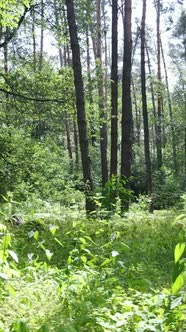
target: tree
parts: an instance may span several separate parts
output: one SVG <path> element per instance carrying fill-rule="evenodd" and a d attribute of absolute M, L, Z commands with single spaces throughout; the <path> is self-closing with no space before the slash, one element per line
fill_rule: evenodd
<path fill-rule="evenodd" d="M 111 150 L 110 171 L 110 175 L 117 175 L 118 153 L 118 147 L 117 149 L 118 143 L 118 0 L 112 0 L 112 53 L 111 76 Z"/>
<path fill-rule="evenodd" d="M 125 3 L 124 26 L 124 51 L 123 68 L 122 91 L 122 131 L 121 154 L 121 177 L 129 181 L 131 173 L 132 151 L 132 113 L 131 92 L 131 71 L 132 63 L 131 59 L 132 51 L 132 36 L 131 25 L 132 7 L 131 9 L 132 1 L 130 0 L 126 0 Z M 124 209 L 129 209 L 129 200 L 122 200 L 121 204 Z"/>
<path fill-rule="evenodd" d="M 72 52 L 72 59 L 74 75 L 74 81 L 76 98 L 77 118 L 78 123 L 79 139 L 81 155 L 83 174 L 85 184 L 86 204 L 86 210 L 88 213 L 95 210 L 95 205 L 92 198 L 93 193 L 94 189 L 93 182 L 91 167 L 91 162 L 89 152 L 87 125 L 85 109 L 84 93 L 82 73 L 81 63 L 80 56 L 80 50 L 78 40 L 77 29 L 76 25 L 75 16 L 74 5 L 73 0 L 66 0 L 67 10 L 67 18 L 69 26 L 70 39 Z"/>
<path fill-rule="evenodd" d="M 97 64 L 97 72 L 98 86 L 99 102 L 100 124 L 100 140 L 101 158 L 102 180 L 102 186 L 104 187 L 106 183 L 108 180 L 108 172 L 107 151 L 107 125 L 105 108 L 104 101 L 104 85 L 103 87 L 104 81 L 103 77 L 102 52 L 102 28 L 101 7 L 101 0 L 97 0 L 97 54 L 96 58 Z"/>
<path fill-rule="evenodd" d="M 162 81 L 161 74 L 161 56 L 160 37 L 160 14 L 161 4 L 161 0 L 157 0 L 156 11 L 157 9 L 157 74 L 158 84 L 157 103 L 157 117 L 158 115 L 157 124 L 157 167 L 159 171 L 161 170 L 162 166 L 162 109 L 163 103 L 162 99 L 161 86 Z"/>
<path fill-rule="evenodd" d="M 143 8 L 141 26 L 141 81 L 142 101 L 143 118 L 144 130 L 144 140 L 145 160 L 146 167 L 147 181 L 147 191 L 150 195 L 152 192 L 152 181 L 151 162 L 149 144 L 149 133 L 148 116 L 147 107 L 146 86 L 146 81 L 145 60 L 145 31 L 146 11 L 146 0 L 143 0 Z"/>

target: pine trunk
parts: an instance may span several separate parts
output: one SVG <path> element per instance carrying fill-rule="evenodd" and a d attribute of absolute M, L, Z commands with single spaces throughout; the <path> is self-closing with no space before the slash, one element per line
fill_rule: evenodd
<path fill-rule="evenodd" d="M 132 51 L 132 43 L 131 20 L 132 12 L 131 8 L 132 2 L 131 0 L 126 0 L 125 3 L 124 28 L 124 53 L 123 68 L 122 91 L 122 131 L 121 154 L 121 177 L 126 179 L 128 182 L 131 174 L 132 150 L 132 114 L 131 91 L 131 71 L 132 63 L 131 59 Z M 122 210 L 128 210 L 129 206 L 129 199 L 121 197 Z"/>
<path fill-rule="evenodd" d="M 111 76 L 111 151 L 110 172 L 110 176 L 114 175 L 116 176 L 117 175 L 118 153 L 118 0 L 112 0 L 112 53 Z"/>
<path fill-rule="evenodd" d="M 104 107 L 104 97 L 103 78 L 102 57 L 102 32 L 101 11 L 101 1 L 97 0 L 97 71 L 98 85 L 99 103 L 100 125 L 100 146 L 101 160 L 102 182 L 102 186 L 103 188 L 108 180 L 108 174 L 107 153 L 107 130 L 106 113 Z"/>
<path fill-rule="evenodd" d="M 79 140 L 81 155 L 82 162 L 83 174 L 85 185 L 86 204 L 86 208 L 87 214 L 95 210 L 95 204 L 92 198 L 94 188 L 93 185 L 93 181 L 91 169 L 91 162 L 89 152 L 88 137 L 86 116 L 85 109 L 84 91 L 82 74 L 82 70 L 80 56 L 80 47 L 79 47 L 77 30 L 75 18 L 74 4 L 72 0 L 66 0 L 67 10 L 67 17 L 69 26 L 70 38 L 72 53 L 72 59 L 74 75 L 74 79 L 76 99 L 77 117 L 78 124 Z"/>
<path fill-rule="evenodd" d="M 160 10 L 161 0 L 157 0 L 157 75 L 159 86 L 158 85 L 157 102 L 157 117 L 158 115 L 157 124 L 157 167 L 159 171 L 161 170 L 162 166 L 162 124 L 161 126 L 162 120 L 162 100 L 161 85 L 162 81 L 161 76 L 161 59 L 160 40 Z"/>
<path fill-rule="evenodd" d="M 145 60 L 145 31 L 146 11 L 146 0 L 143 0 L 143 8 L 141 26 L 141 81 L 142 101 L 143 118 L 144 132 L 144 140 L 145 160 L 146 167 L 147 185 L 147 190 L 148 194 L 152 194 L 152 183 L 151 162 L 150 154 L 149 141 L 149 134 L 148 115 L 147 108 L 146 87 L 146 81 Z"/>

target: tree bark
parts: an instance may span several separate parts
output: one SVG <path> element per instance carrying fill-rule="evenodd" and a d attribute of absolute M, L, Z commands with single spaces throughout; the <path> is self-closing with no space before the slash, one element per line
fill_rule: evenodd
<path fill-rule="evenodd" d="M 158 118 L 157 125 L 157 167 L 159 171 L 161 170 L 162 166 L 162 128 L 161 124 L 162 120 L 162 100 L 161 85 L 162 81 L 161 76 L 161 58 L 160 39 L 160 10 L 161 0 L 157 0 L 157 72 L 158 84 L 157 103 L 157 114 Z"/>
<path fill-rule="evenodd" d="M 151 65 L 149 51 L 146 43 L 146 52 L 147 56 L 148 68 L 150 79 L 150 85 L 151 95 L 153 111 L 154 121 L 154 127 L 155 137 L 154 142 L 155 140 L 154 148 L 154 152 L 157 153 L 158 145 L 158 138 L 157 140 L 158 135 L 157 120 L 157 115 L 156 108 L 155 97 L 154 88 L 152 80 L 152 76 Z"/>
<path fill-rule="evenodd" d="M 43 0 L 41 0 L 41 27 L 40 42 L 40 47 L 39 62 L 39 69 L 42 70 L 43 61 L 43 57 L 44 41 L 44 4 Z"/>
<path fill-rule="evenodd" d="M 114 175 L 117 176 L 118 158 L 118 104 L 118 0 L 112 0 L 112 53 L 111 76 L 111 151 L 110 172 L 110 176 Z"/>
<path fill-rule="evenodd" d="M 86 208 L 87 214 L 95 210 L 95 204 L 92 198 L 93 192 L 94 190 L 92 173 L 91 168 L 91 162 L 89 152 L 87 125 L 85 109 L 84 92 L 81 63 L 80 56 L 80 49 L 78 41 L 78 37 L 76 24 L 75 17 L 74 5 L 73 0 L 66 0 L 67 10 L 67 18 L 69 26 L 70 38 L 72 53 L 72 59 L 74 75 L 75 92 L 76 96 L 77 119 L 78 123 L 79 139 L 81 155 L 83 171 L 83 175 L 85 184 Z"/>
<path fill-rule="evenodd" d="M 123 68 L 122 91 L 122 131 L 121 154 L 121 177 L 126 179 L 128 182 L 131 174 L 132 148 L 132 114 L 131 91 L 131 71 L 132 63 L 131 59 L 132 51 L 132 39 L 131 24 L 132 8 L 131 10 L 132 0 L 126 0 L 125 3 L 124 28 L 124 53 Z M 121 198 L 121 204 L 123 210 L 128 210 L 129 206 L 129 199 L 125 200 Z"/>
<path fill-rule="evenodd" d="M 151 196 L 152 190 L 152 182 L 151 161 L 150 155 L 149 140 L 149 133 L 148 116 L 147 107 L 146 86 L 146 81 L 145 60 L 145 33 L 146 13 L 146 0 L 143 0 L 143 9 L 142 13 L 141 30 L 141 81 L 142 101 L 143 118 L 144 132 L 144 141 L 145 161 L 146 166 L 147 186 L 147 191 Z"/>
<path fill-rule="evenodd" d="M 106 115 L 104 107 L 104 99 L 103 78 L 102 57 L 102 34 L 101 13 L 101 0 L 97 0 L 97 71 L 98 85 L 99 103 L 100 125 L 100 144 L 101 160 L 102 182 L 102 186 L 103 188 L 108 180 L 108 173 L 107 152 L 107 128 Z"/>
<path fill-rule="evenodd" d="M 169 113 L 171 129 L 172 139 L 172 153 L 174 168 L 175 175 L 177 175 L 177 160 L 176 145 L 176 141 L 175 132 L 173 124 L 174 118 L 173 120 L 173 115 L 171 99 L 169 87 L 168 73 L 167 70 L 165 58 L 162 43 L 160 38 L 160 44 L 162 57 L 164 68 L 165 75 L 165 79 L 167 94 L 168 103 Z"/>

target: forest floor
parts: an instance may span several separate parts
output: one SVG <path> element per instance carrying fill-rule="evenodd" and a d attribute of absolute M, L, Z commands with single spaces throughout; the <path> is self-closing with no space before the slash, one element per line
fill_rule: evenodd
<path fill-rule="evenodd" d="M 178 279 L 177 284 L 172 282 L 176 279 L 174 274 L 184 275 L 182 252 L 177 249 L 177 264 L 175 260 L 175 248 L 177 244 L 186 242 L 186 210 L 181 211 L 171 210 L 155 211 L 151 214 L 146 211 L 141 210 L 135 205 L 125 216 L 121 217 L 116 213 L 109 218 L 97 217 L 87 219 L 84 212 L 75 208 L 65 208 L 58 205 L 51 206 L 46 204 L 35 211 L 28 207 L 23 214 L 21 205 L 17 212 L 24 220 L 24 224 L 18 227 L 6 221 L 7 210 L 11 208 L 7 205 L 2 208 L 2 219 L 0 228 L 0 282 L 1 286 L 0 305 L 0 332 L 12 331 L 17 332 L 31 331 L 78 332 L 84 331 L 91 332 L 150 331 L 177 332 L 186 331 L 186 295 L 184 285 Z M 178 265 L 180 270 L 174 268 Z"/>

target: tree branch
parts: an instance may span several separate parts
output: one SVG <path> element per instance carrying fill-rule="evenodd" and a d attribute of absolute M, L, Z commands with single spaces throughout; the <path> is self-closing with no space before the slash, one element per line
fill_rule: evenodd
<path fill-rule="evenodd" d="M 18 22 L 17 27 L 10 31 L 7 35 L 2 43 L 0 43 L 0 48 L 5 47 L 16 34 L 21 25 L 24 20 L 27 13 L 28 12 L 35 6 L 33 5 L 29 7 L 29 8 L 25 6 L 23 7 L 25 8 L 23 13 Z"/>
<path fill-rule="evenodd" d="M 48 102 L 63 103 L 63 104 L 67 102 L 71 99 L 72 99 L 72 97 L 68 97 L 70 98 L 64 100 L 60 99 L 40 98 L 35 98 L 24 95 L 17 93 L 15 93 L 11 91 L 6 90 L 2 88 L 0 88 L 0 91 L 4 93 L 12 96 L 16 98 L 19 98 L 30 101 L 43 102 Z"/>

